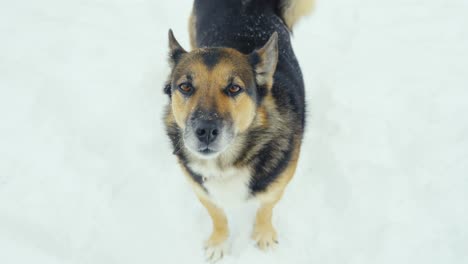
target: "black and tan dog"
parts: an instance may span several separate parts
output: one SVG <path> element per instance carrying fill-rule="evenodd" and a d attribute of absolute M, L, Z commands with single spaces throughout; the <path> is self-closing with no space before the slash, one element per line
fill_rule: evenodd
<path fill-rule="evenodd" d="M 271 222 L 273 208 L 280 199 L 287 184 L 293 176 L 299 155 L 305 120 L 304 86 L 301 71 L 291 46 L 290 35 L 292 27 L 299 18 L 312 9 L 312 0 L 195 0 L 189 26 L 193 51 L 187 52 L 179 44 L 170 30 L 169 34 L 171 73 L 165 89 L 170 99 L 165 118 L 168 133 L 179 161 L 202 204 L 206 207 L 213 221 L 213 231 L 206 243 L 206 257 L 213 261 L 220 259 L 226 251 L 226 242 L 229 235 L 227 219 L 223 209 L 231 204 L 254 199 L 260 202 L 252 236 L 260 249 L 267 249 L 277 244 L 277 234 Z"/>

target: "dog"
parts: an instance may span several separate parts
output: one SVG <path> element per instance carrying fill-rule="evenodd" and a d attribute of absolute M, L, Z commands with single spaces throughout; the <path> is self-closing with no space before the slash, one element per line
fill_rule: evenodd
<path fill-rule="evenodd" d="M 181 167 L 198 198 L 210 215 L 214 229 L 205 244 L 205 257 L 213 262 L 222 258 L 227 252 L 227 242 L 229 235 L 228 221 L 224 209 L 235 204 L 254 199 L 259 202 L 252 237 L 262 251 L 277 246 L 277 233 L 271 222 L 273 208 L 281 198 L 288 183 L 294 175 L 300 151 L 305 124 L 305 101 L 303 76 L 290 42 L 292 28 L 299 18 L 309 13 L 314 5 L 312 0 L 195 0 L 189 22 L 189 32 L 192 49 L 189 53 L 179 43 L 169 29 L 169 60 L 171 72 L 164 89 L 169 98 L 164 118 L 167 133 Z"/>

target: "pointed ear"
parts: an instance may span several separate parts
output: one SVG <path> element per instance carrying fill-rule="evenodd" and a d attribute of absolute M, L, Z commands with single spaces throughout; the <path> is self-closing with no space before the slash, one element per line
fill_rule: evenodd
<path fill-rule="evenodd" d="M 183 54 L 187 53 L 181 46 L 178 42 L 174 36 L 173 31 L 170 29 L 168 33 L 169 41 L 169 50 L 170 48 L 169 56 L 169 60 L 172 68 L 175 64 L 177 64 Z"/>
<path fill-rule="evenodd" d="M 278 60 L 278 35 L 275 31 L 264 46 L 250 54 L 250 58 L 255 70 L 256 76 L 257 85 L 271 87 L 273 83 L 273 76 L 275 72 Z"/>

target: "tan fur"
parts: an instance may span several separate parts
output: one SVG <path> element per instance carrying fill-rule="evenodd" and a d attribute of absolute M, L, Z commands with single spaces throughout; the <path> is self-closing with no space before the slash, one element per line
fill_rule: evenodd
<path fill-rule="evenodd" d="M 208 50 L 202 48 L 186 53 L 170 31 L 169 35 L 173 66 L 170 78 L 172 88 L 171 101 L 165 120 L 169 133 L 176 135 L 177 130 L 184 130 L 188 120 L 196 110 L 207 110 L 201 112 L 214 112 L 223 119 L 231 121 L 237 135 L 227 149 L 214 159 L 203 159 L 186 149 L 180 136 L 172 136 L 176 151 L 181 150 L 184 161 L 179 160 L 182 168 L 197 196 L 211 217 L 213 226 L 212 233 L 206 242 L 207 252 L 217 252 L 210 255 L 219 257 L 224 251 L 223 247 L 229 235 L 228 221 L 222 208 L 232 200 L 253 198 L 249 185 L 255 174 L 251 161 L 260 153 L 265 145 L 275 143 L 274 154 L 268 158 L 268 163 L 276 164 L 284 157 L 280 154 L 291 150 L 290 136 L 292 125 L 297 125 L 287 109 L 279 109 L 271 92 L 266 93 L 259 107 L 247 91 L 230 98 L 225 92 L 225 88 L 231 83 L 238 85 L 245 89 L 257 89 L 256 81 L 259 89 L 271 89 L 273 82 L 273 78 L 278 58 L 277 33 L 273 34 L 269 41 L 261 48 L 256 51 L 259 58 L 253 69 L 248 56 L 230 48 L 223 48 L 216 58 L 216 63 L 210 63 L 210 57 L 206 57 Z M 271 184 L 260 192 L 256 191 L 254 195 L 261 205 L 257 212 L 254 228 L 252 236 L 260 249 L 266 249 L 275 245 L 277 238 L 276 231 L 271 222 L 273 208 L 281 198 L 288 183 L 294 175 L 300 150 L 301 135 L 299 132 L 294 139 L 294 149 L 288 165 Z M 250 129 L 263 132 L 261 137 L 255 137 L 255 143 L 240 155 L 252 132 Z M 176 89 L 179 85 L 190 81 L 195 90 L 193 94 L 185 95 Z M 192 14 L 190 21 L 190 31 L 191 45 L 195 48 L 195 25 L 196 17 Z"/>
<path fill-rule="evenodd" d="M 221 244 L 227 240 L 229 236 L 229 232 L 228 221 L 223 209 L 219 208 L 212 202 L 207 194 L 200 186 L 200 185 L 193 181 L 188 172 L 182 165 L 181 167 L 191 186 L 198 198 L 202 204 L 206 209 L 212 221 L 212 232 L 210 236 L 205 243 L 205 247 L 212 247 L 217 246 Z"/>
<path fill-rule="evenodd" d="M 291 160 L 284 172 L 279 176 L 276 182 L 272 183 L 265 192 L 261 193 L 256 196 L 263 203 L 277 202 L 280 199 L 285 188 L 294 175 L 297 165 L 300 152 L 300 142 L 296 139 L 294 152 Z"/>
<path fill-rule="evenodd" d="M 293 27 L 301 17 L 305 16 L 311 13 L 314 7 L 315 1 L 313 0 L 286 0 L 282 8 L 283 12 L 283 18 L 286 24 L 291 31 Z"/>
<path fill-rule="evenodd" d="M 287 185 L 294 175 L 296 169 L 300 151 L 300 142 L 297 138 L 292 159 L 290 163 L 283 173 L 279 177 L 276 182 L 271 185 L 265 192 L 255 195 L 261 204 L 257 212 L 252 235 L 252 239 L 256 242 L 258 247 L 263 250 L 273 247 L 278 243 L 277 238 L 277 233 L 272 223 L 272 219 L 273 209 L 281 198 Z M 212 220 L 212 233 L 204 245 L 212 247 L 223 243 L 228 239 L 229 231 L 228 221 L 223 209 L 216 206 L 211 200 L 208 194 L 192 179 L 187 171 L 181 166 L 187 178 L 198 198 L 206 209 Z"/>
<path fill-rule="evenodd" d="M 251 128 L 260 128 L 265 129 L 265 131 L 281 129 L 288 129 L 288 123 L 281 116 L 278 111 L 277 106 L 274 99 L 270 93 L 263 99 L 262 105 L 257 109 L 257 112 L 255 118 L 251 125 Z M 247 161 L 253 159 L 255 155 L 257 155 L 261 148 L 271 140 L 281 141 L 282 145 L 286 146 L 290 143 L 287 140 L 276 138 L 274 133 L 265 133 L 262 137 L 258 139 L 257 144 L 247 151 L 244 157 Z M 243 165 L 241 164 L 235 164 L 238 165 Z"/>
<path fill-rule="evenodd" d="M 287 185 L 294 175 L 296 169 L 300 151 L 300 140 L 296 139 L 294 152 L 292 159 L 284 172 L 280 176 L 275 183 L 274 183 L 264 192 L 255 196 L 261 203 L 261 205 L 257 212 L 254 228 L 252 235 L 252 239 L 257 242 L 258 247 L 263 250 L 273 247 L 278 243 L 276 231 L 272 224 L 272 212 L 274 207 L 281 198 Z"/>
<path fill-rule="evenodd" d="M 256 105 L 252 98 L 245 93 L 241 93 L 233 99 L 227 96 L 223 91 L 230 81 L 230 77 L 235 76 L 234 83 L 246 89 L 250 89 L 253 87 L 248 87 L 247 82 L 251 82 L 254 77 L 249 69 L 248 62 L 246 56 L 234 50 L 226 49 L 230 55 L 230 58 L 225 58 L 215 65 L 214 69 L 209 69 L 201 60 L 197 59 L 196 52 L 181 63 L 183 71 L 190 72 L 192 79 L 192 83 L 196 91 L 190 98 L 186 98 L 179 92 L 174 93 L 172 101 L 172 109 L 177 123 L 181 128 L 185 128 L 185 124 L 187 119 L 194 110 L 199 106 L 209 109 L 214 109 L 219 113 L 223 115 L 230 116 L 234 122 L 235 129 L 237 133 L 244 132 L 251 124 L 255 116 Z M 175 73 L 180 75 L 176 82 L 176 85 L 187 81 L 185 72 Z"/>
<path fill-rule="evenodd" d="M 256 76 L 257 84 L 265 86 L 269 88 L 273 85 L 273 76 L 277 65 L 278 59 L 278 35 L 275 31 L 270 38 L 264 46 L 256 51 L 260 58 L 259 64 L 255 66 Z"/>
<path fill-rule="evenodd" d="M 212 232 L 210 236 L 206 242 L 205 241 L 205 246 L 210 247 L 216 246 L 221 244 L 227 240 L 229 236 L 228 220 L 223 210 L 215 205 L 214 203 L 207 199 L 203 196 L 198 195 L 198 197 L 203 206 L 206 208 L 212 220 Z"/>
<path fill-rule="evenodd" d="M 256 242 L 258 247 L 263 250 L 273 247 L 278 243 L 277 237 L 277 233 L 271 222 L 272 214 L 273 207 L 275 206 L 277 201 L 271 202 L 262 204 L 260 208 L 258 209 L 255 222 L 254 229 L 252 235 L 252 239 Z M 280 198 L 278 196 L 278 201 Z"/>
<path fill-rule="evenodd" d="M 196 17 L 193 10 L 189 18 L 189 26 L 188 24 L 189 32 L 190 44 L 192 49 L 193 49 L 197 48 L 196 41 Z"/>
<path fill-rule="evenodd" d="M 242 93 L 234 99 L 228 97 L 222 92 L 215 92 L 214 96 L 217 103 L 217 107 L 216 108 L 220 113 L 232 116 L 237 133 L 244 132 L 250 125 L 254 119 L 255 115 L 256 106 L 254 101 L 246 93 Z M 214 76 L 229 76 L 232 69 L 233 71 L 232 62 L 222 62 L 214 68 L 212 74 Z M 242 87 L 246 88 L 246 84 L 240 78 L 236 77 L 234 80 L 234 82 Z M 227 84 L 225 80 L 224 83 L 220 82 L 220 85 L 224 85 L 223 89 Z"/>
<path fill-rule="evenodd" d="M 269 125 L 268 116 L 267 110 L 266 110 L 264 106 L 262 106 L 258 108 L 257 113 L 257 122 L 256 122 L 258 126 L 266 127 Z"/>

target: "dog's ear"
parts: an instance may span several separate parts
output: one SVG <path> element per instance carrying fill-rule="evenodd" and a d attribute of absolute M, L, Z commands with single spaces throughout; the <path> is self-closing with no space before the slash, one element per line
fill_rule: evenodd
<path fill-rule="evenodd" d="M 255 70 L 257 84 L 261 86 L 271 87 L 273 83 L 273 76 L 275 72 L 278 60 L 278 36 L 277 32 L 274 32 L 266 43 L 262 48 L 256 50 L 249 55 L 251 62 Z"/>
<path fill-rule="evenodd" d="M 172 67 L 176 65 L 182 56 L 183 54 L 187 53 L 181 46 L 178 42 L 174 36 L 173 31 L 170 29 L 168 33 L 169 41 L 169 50 L 170 48 L 169 55 L 169 61 Z"/>
<path fill-rule="evenodd" d="M 163 92 L 171 98 L 172 94 L 170 81 L 166 82 L 164 85 Z"/>

